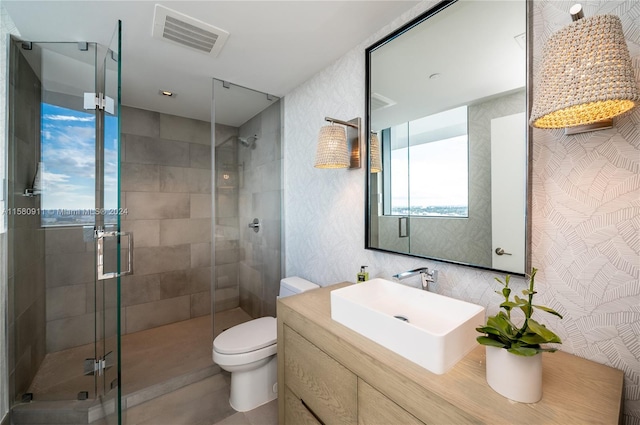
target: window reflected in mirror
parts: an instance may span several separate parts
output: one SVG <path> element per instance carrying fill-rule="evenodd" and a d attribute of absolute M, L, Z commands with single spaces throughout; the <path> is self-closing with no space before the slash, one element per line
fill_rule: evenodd
<path fill-rule="evenodd" d="M 467 218 L 469 206 L 467 106 L 457 108 L 428 116 L 382 130 L 382 156 L 389 152 L 389 160 L 383 162 L 391 164 L 382 174 L 384 181 L 384 214 L 389 215 Z"/>

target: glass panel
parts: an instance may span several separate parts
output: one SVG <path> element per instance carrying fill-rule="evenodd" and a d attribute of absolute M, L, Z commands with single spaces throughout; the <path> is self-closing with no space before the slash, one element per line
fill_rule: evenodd
<path fill-rule="evenodd" d="M 219 321 L 227 327 L 250 319 L 269 315 L 274 316 L 281 275 L 281 211 L 282 189 L 281 173 L 282 161 L 281 136 L 281 105 L 277 97 L 231 84 L 226 87 L 221 80 L 213 80 L 213 87 L 215 134 L 214 165 L 214 214 L 215 238 L 213 246 L 215 262 L 212 293 L 214 333 L 219 333 L 223 328 L 217 325 L 216 317 L 222 314 L 229 319 Z M 249 225 L 257 218 L 260 224 L 256 233 Z"/>
<path fill-rule="evenodd" d="M 409 211 L 410 207 L 409 152 L 409 128 L 408 123 L 402 123 L 381 131 L 382 137 L 382 153 L 383 161 L 386 165 L 382 171 L 383 187 L 382 193 L 383 199 L 383 214 L 376 218 L 379 225 L 377 237 L 380 243 L 387 247 L 392 247 L 396 250 L 409 250 L 410 216 Z"/>
<path fill-rule="evenodd" d="M 120 139 L 119 135 L 120 99 L 120 50 L 121 24 L 119 21 L 109 46 L 100 52 L 101 58 L 100 62 L 103 75 L 99 75 L 103 80 L 104 105 L 102 127 L 102 134 L 97 136 L 102 139 L 101 149 L 96 154 L 103 167 L 97 167 L 96 173 L 102 172 L 99 178 L 102 184 L 96 187 L 96 195 L 102 195 L 96 199 L 96 224 L 104 226 L 106 231 L 118 232 L 120 228 L 120 196 L 119 177 Z M 120 277 L 98 281 L 96 285 L 97 305 L 96 313 L 97 335 L 97 356 L 103 359 L 106 369 L 96 380 L 103 410 L 108 424 L 117 424 L 120 420 L 120 388 L 119 384 L 120 368 L 120 299 L 119 295 Z M 116 235 L 115 237 L 105 239 L 104 248 L 104 261 L 105 271 L 118 273 L 129 266 L 121 264 L 121 243 L 127 242 Z M 127 252 L 122 252 L 126 259 Z"/>
<path fill-rule="evenodd" d="M 390 128 L 390 133 L 391 164 L 389 168 L 391 196 L 390 201 L 390 214 L 395 215 L 409 215 L 409 149 L 408 126 L 407 122 Z"/>
<path fill-rule="evenodd" d="M 95 378 L 84 373 L 85 359 L 93 357 L 95 347 L 93 290 L 94 258 L 92 243 L 86 244 L 81 226 L 42 226 L 50 210 L 65 209 L 64 218 L 93 221 L 91 214 L 86 215 L 84 209 L 93 210 L 93 192 L 81 189 L 89 178 L 91 182 L 95 151 L 95 112 L 84 110 L 84 92 L 95 92 L 95 45 L 89 44 L 80 49 L 77 43 L 34 43 L 28 49 L 18 40 L 11 45 L 9 111 L 9 158 L 8 207 L 17 214 L 8 216 L 10 283 L 13 294 L 13 313 L 10 325 L 15 331 L 12 350 L 14 367 L 10 393 L 12 402 L 19 402 L 31 394 L 34 400 L 74 400 L 80 397 L 95 398 Z M 50 168 L 37 165 L 44 160 L 55 160 Z"/>

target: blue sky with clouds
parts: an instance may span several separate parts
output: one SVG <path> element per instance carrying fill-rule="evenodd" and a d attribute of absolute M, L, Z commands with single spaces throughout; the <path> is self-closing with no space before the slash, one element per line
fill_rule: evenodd
<path fill-rule="evenodd" d="M 91 210 L 95 208 L 95 147 L 96 123 L 94 111 L 78 111 L 44 103 L 42 103 L 42 131 L 41 160 L 43 164 L 42 177 L 44 188 L 41 209 L 84 209 Z M 105 122 L 105 208 L 117 208 L 117 191 L 118 125 L 116 117 L 106 117 Z"/>

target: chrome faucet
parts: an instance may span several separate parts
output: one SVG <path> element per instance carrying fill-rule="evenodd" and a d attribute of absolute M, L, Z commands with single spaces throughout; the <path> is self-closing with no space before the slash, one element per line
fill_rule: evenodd
<path fill-rule="evenodd" d="M 396 274 L 393 277 L 399 280 L 402 280 L 415 275 L 420 274 L 421 276 L 422 289 L 429 291 L 429 284 L 437 282 L 438 270 L 430 270 L 426 267 L 423 267 L 412 270 Z"/>

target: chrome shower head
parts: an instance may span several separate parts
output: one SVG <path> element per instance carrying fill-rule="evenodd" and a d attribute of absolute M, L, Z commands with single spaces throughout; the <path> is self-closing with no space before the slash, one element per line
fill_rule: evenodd
<path fill-rule="evenodd" d="M 254 136 L 242 137 L 238 137 L 239 142 L 244 146 L 246 147 L 253 148 L 255 144 L 255 142 L 259 139 L 258 135 L 252 135 Z"/>

